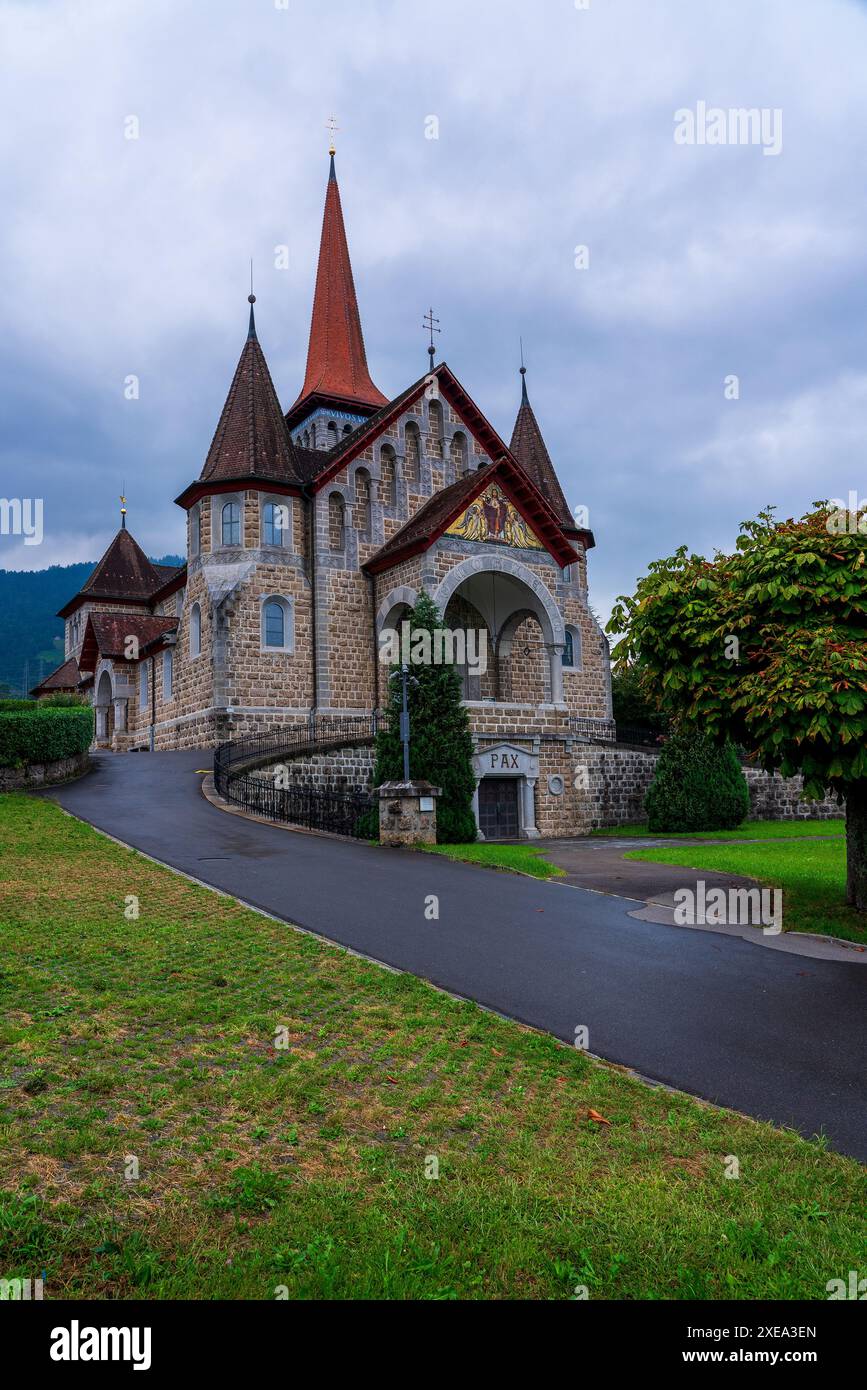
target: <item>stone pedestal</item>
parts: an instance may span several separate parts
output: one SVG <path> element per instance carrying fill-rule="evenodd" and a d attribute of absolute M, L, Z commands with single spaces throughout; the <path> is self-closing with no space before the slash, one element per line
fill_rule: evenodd
<path fill-rule="evenodd" d="M 425 781 L 388 781 L 377 788 L 376 793 L 379 798 L 380 843 L 394 845 L 431 844 L 436 843 L 436 799 L 440 794 L 440 789 Z"/>

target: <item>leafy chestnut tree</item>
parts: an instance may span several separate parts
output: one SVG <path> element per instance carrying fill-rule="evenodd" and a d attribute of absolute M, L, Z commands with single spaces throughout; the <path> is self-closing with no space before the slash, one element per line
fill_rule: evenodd
<path fill-rule="evenodd" d="M 608 632 L 625 634 L 615 650 L 616 664 L 638 660 L 658 690 L 663 707 L 676 718 L 693 723 L 720 741 L 728 738 L 752 752 L 763 767 L 789 777 L 801 772 L 807 797 L 819 798 L 829 790 L 845 801 L 847 828 L 847 904 L 867 912 L 867 534 L 867 517 L 831 510 L 827 503 L 813 503 L 813 510 L 800 520 L 777 521 L 771 509 L 741 526 L 734 554 L 717 553 L 711 561 L 681 548 L 671 557 L 653 563 L 632 597 L 621 596 L 612 614 Z"/>

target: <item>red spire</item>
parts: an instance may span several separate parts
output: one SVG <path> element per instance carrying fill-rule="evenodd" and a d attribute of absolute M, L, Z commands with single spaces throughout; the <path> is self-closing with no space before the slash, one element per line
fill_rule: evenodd
<path fill-rule="evenodd" d="M 293 416 L 299 404 L 311 396 L 321 396 L 353 406 L 377 408 L 388 402 L 373 383 L 368 370 L 361 326 L 332 152 L 325 204 L 305 378 L 301 393 L 288 415 Z"/>

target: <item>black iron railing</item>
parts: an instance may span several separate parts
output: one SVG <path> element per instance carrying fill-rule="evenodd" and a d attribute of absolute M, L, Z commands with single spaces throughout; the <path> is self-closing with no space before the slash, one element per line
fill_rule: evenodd
<path fill-rule="evenodd" d="M 371 743 L 383 722 L 384 715 L 377 711 L 364 715 L 315 715 L 302 722 L 218 745 L 214 755 L 214 783 L 217 794 L 246 810 L 272 820 L 364 839 L 370 836 L 375 799 L 364 789 L 288 785 L 293 759 L 351 745 Z M 265 775 L 255 769 L 274 764 L 273 776 Z"/>
<path fill-rule="evenodd" d="M 617 721 L 571 716 L 569 720 L 570 728 L 574 736 L 583 741 L 628 743 L 651 747 L 659 747 L 664 740 L 664 735 L 650 727 L 629 725 Z"/>
<path fill-rule="evenodd" d="M 342 791 L 335 789 L 277 785 L 277 778 L 247 773 L 231 775 L 228 780 L 227 799 L 243 809 L 271 820 L 356 838 L 376 838 L 372 815 L 376 802 L 372 794 L 361 789 Z"/>

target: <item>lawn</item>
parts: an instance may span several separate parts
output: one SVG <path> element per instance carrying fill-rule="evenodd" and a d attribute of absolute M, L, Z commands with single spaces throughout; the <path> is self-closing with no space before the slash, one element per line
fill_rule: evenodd
<path fill-rule="evenodd" d="M 842 835 L 830 840 L 802 839 L 762 843 L 658 848 L 628 852 L 624 858 L 684 865 L 691 868 L 721 871 L 755 878 L 764 884 L 783 889 L 783 930 L 830 935 L 867 945 L 867 923 L 862 915 L 845 906 L 846 858 L 845 840 Z"/>
<path fill-rule="evenodd" d="M 689 832 L 674 832 L 663 835 L 650 832 L 646 824 L 600 829 L 590 832 L 594 837 L 637 838 L 704 840 L 794 839 L 824 837 L 841 837 L 845 835 L 845 821 L 840 819 L 824 821 L 763 821 L 747 822 L 732 830 Z"/>
<path fill-rule="evenodd" d="M 649 1086 L 538 1034 L 306 936 L 149 862 L 36 798 L 0 795 L 0 1127 L 0 1278 L 46 1276 L 46 1298 L 274 1298 L 280 1289 L 297 1298 L 571 1299 L 580 1285 L 594 1298 L 826 1298 L 826 1281 L 863 1266 L 867 1244 L 867 1174 L 860 1165 L 787 1133 Z M 408 908 L 407 931 L 439 930 L 435 923 Z M 727 1155 L 739 1160 L 740 1178 L 726 1179 Z"/>
<path fill-rule="evenodd" d="M 483 842 L 477 843 L 432 845 L 422 847 L 428 852 L 437 853 L 451 859 L 479 864 L 488 867 L 520 872 L 540 878 L 546 878 L 564 876 L 565 871 L 546 860 L 541 849 L 536 849 L 526 844 L 503 844 Z"/>

